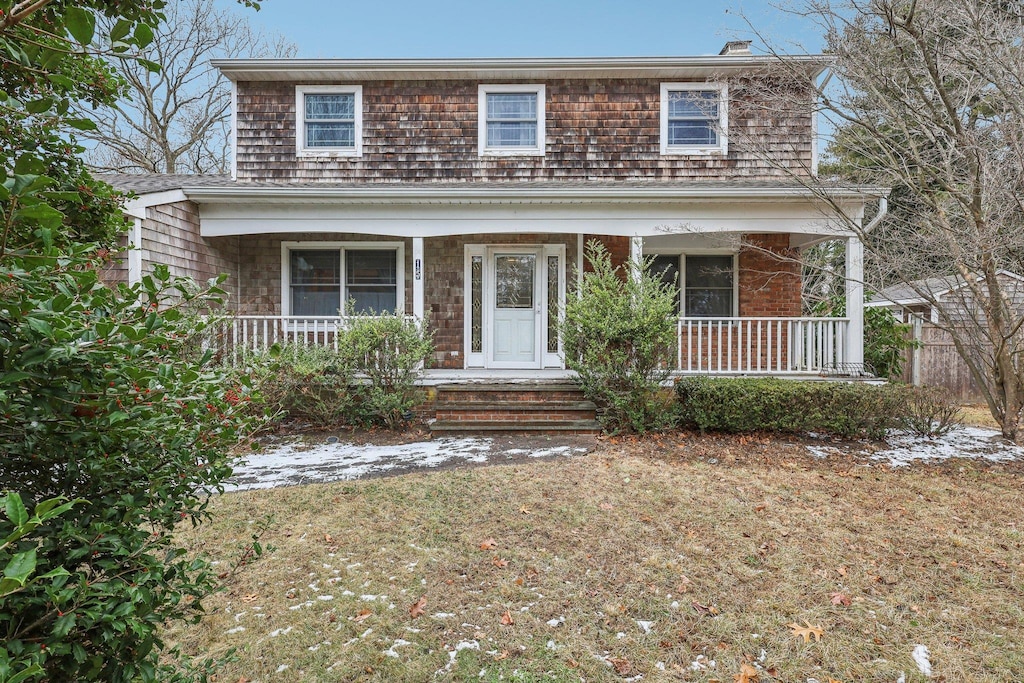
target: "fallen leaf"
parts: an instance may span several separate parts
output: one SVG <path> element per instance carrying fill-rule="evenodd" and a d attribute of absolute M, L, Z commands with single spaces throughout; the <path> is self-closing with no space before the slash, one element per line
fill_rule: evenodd
<path fill-rule="evenodd" d="M 497 544 L 496 540 L 492 538 L 488 538 L 479 544 L 479 548 L 482 550 L 493 550 L 497 548 Z"/>
<path fill-rule="evenodd" d="M 839 592 L 834 592 L 830 594 L 831 604 L 839 606 L 851 606 L 851 599 L 843 593 Z"/>
<path fill-rule="evenodd" d="M 527 507 L 523 506 L 520 509 L 520 513 L 527 515 L 531 514 L 531 512 Z"/>
<path fill-rule="evenodd" d="M 242 597 L 242 602 L 254 602 L 259 599 L 259 594 L 249 594 Z"/>
<path fill-rule="evenodd" d="M 605 502 L 604 502 L 599 505 L 599 507 L 603 510 L 611 510 L 615 508 L 612 504 Z"/>
<path fill-rule="evenodd" d="M 511 611 L 506 611 L 501 617 L 500 621 L 502 625 L 509 626 L 514 625 L 514 620 L 510 612 Z"/>
<path fill-rule="evenodd" d="M 615 670 L 620 675 L 625 676 L 631 673 L 632 669 L 632 665 L 630 661 L 624 658 L 609 658 L 607 662 L 611 663 Z"/>
<path fill-rule="evenodd" d="M 524 581 L 522 577 L 517 577 L 514 582 L 516 586 L 522 586 L 524 585 Z"/>
<path fill-rule="evenodd" d="M 413 604 L 410 608 L 410 616 L 414 619 L 420 616 L 425 613 L 425 607 L 427 603 L 426 596 L 423 596 Z"/>
<path fill-rule="evenodd" d="M 493 566 L 500 568 L 504 568 L 508 566 L 509 561 L 501 558 L 495 555 L 491 562 Z"/>
<path fill-rule="evenodd" d="M 500 661 L 504 660 L 508 658 L 510 654 L 508 650 L 502 650 L 502 652 L 494 657 L 494 661 Z"/>
<path fill-rule="evenodd" d="M 805 626 L 801 626 L 796 623 L 791 623 L 787 625 L 791 630 L 795 637 L 802 637 L 805 643 L 810 641 L 813 636 L 815 641 L 820 641 L 825 630 L 820 626 L 814 626 L 805 620 L 804 622 Z"/>
<path fill-rule="evenodd" d="M 329 544 L 332 544 L 334 540 L 332 536 L 329 534 L 325 534 L 324 537 L 324 541 Z"/>
<path fill-rule="evenodd" d="M 759 673 L 757 669 L 750 664 L 746 663 L 741 664 L 739 673 L 736 674 L 734 678 L 734 683 L 759 683 Z"/>
<path fill-rule="evenodd" d="M 847 574 L 847 569 L 841 566 L 836 569 L 837 573 L 841 576 L 845 577 Z"/>
<path fill-rule="evenodd" d="M 368 609 L 363 609 L 352 619 L 356 622 L 359 623 L 365 620 L 372 615 L 372 611 Z"/>
<path fill-rule="evenodd" d="M 696 601 L 692 601 L 692 606 L 698 613 L 703 614 L 708 614 L 713 616 L 717 615 L 719 611 L 716 607 L 712 605 L 708 606 L 707 605 L 703 605 Z"/>

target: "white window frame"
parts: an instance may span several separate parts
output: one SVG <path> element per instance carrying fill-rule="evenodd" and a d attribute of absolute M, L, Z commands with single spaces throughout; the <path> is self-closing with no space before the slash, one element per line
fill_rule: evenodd
<path fill-rule="evenodd" d="M 478 88 L 478 153 L 480 157 L 529 156 L 544 156 L 546 147 L 546 88 L 544 84 L 480 84 Z M 487 147 L 487 94 L 534 93 L 537 97 L 537 145 L 533 147 Z"/>
<path fill-rule="evenodd" d="M 677 155 L 681 156 L 690 155 L 726 155 L 728 151 L 728 85 L 720 82 L 685 82 L 683 83 L 661 83 L 660 118 L 660 142 L 661 154 L 666 156 Z M 712 91 L 717 89 L 719 96 L 718 145 L 669 145 L 668 139 L 669 115 L 669 93 L 679 91 Z"/>
<path fill-rule="evenodd" d="M 361 157 L 363 144 L 363 119 L 362 86 L 358 85 L 297 85 L 296 90 L 296 153 L 299 158 L 340 157 Z M 354 94 L 354 147 L 306 147 L 305 96 L 318 94 Z"/>
<path fill-rule="evenodd" d="M 291 293 L 290 252 L 294 250 L 307 251 L 317 250 L 339 252 L 341 261 L 339 315 L 343 315 L 344 304 L 348 301 L 346 279 L 346 252 L 351 251 L 374 250 L 394 250 L 396 254 L 396 309 L 400 315 L 405 315 L 405 242 L 393 241 L 386 242 L 370 241 L 330 242 L 322 241 L 282 241 L 281 246 L 281 310 L 283 316 L 291 316 Z"/>
<path fill-rule="evenodd" d="M 698 249 L 690 250 L 668 249 L 658 249 L 645 253 L 645 257 L 664 256 L 676 257 L 678 262 L 679 284 L 679 317 L 687 318 L 685 307 L 685 295 L 686 257 L 691 256 L 732 256 L 733 287 L 732 308 L 732 318 L 739 318 L 739 252 L 729 249 Z M 717 319 L 700 316 L 692 319 Z"/>

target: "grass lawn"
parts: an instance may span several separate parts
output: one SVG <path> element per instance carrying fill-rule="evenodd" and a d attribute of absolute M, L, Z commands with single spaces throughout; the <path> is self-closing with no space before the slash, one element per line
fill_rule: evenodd
<path fill-rule="evenodd" d="M 220 681 L 619 681 L 623 680 L 764 683 L 770 681 L 913 681 L 928 681 L 911 654 L 919 644 L 928 647 L 934 681 L 1024 681 L 1024 495 L 1019 464 L 995 466 L 965 461 L 895 470 L 853 459 L 812 460 L 800 445 L 777 440 L 680 436 L 640 441 L 606 441 L 588 456 L 225 495 L 213 502 L 214 522 L 188 534 L 186 542 L 228 566 L 265 514 L 276 518 L 262 540 L 277 548 L 228 578 L 227 590 L 207 601 L 208 616 L 199 626 L 177 627 L 166 635 L 192 654 L 220 654 L 234 646 L 238 659 L 220 674 Z M 820 626 L 820 640 L 803 641 L 788 624 Z"/>

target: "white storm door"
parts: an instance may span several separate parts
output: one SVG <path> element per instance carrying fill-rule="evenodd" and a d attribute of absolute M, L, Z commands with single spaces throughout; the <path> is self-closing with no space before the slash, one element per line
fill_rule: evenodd
<path fill-rule="evenodd" d="M 540 295 L 540 250 L 497 250 L 489 252 L 490 286 L 490 351 L 489 366 L 497 368 L 541 368 L 541 317 L 542 299 Z"/>

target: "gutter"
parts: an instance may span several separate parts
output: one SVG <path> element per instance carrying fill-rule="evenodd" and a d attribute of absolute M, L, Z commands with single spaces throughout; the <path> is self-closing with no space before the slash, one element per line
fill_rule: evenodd
<path fill-rule="evenodd" d="M 515 203 L 577 201 L 642 202 L 658 201 L 787 200 L 817 198 L 821 192 L 798 187 L 768 188 L 695 187 L 689 188 L 589 188 L 585 187 L 563 188 L 482 188 L 460 187 L 456 188 L 360 187 L 316 187 L 246 186 L 241 184 L 233 187 L 186 187 L 182 189 L 190 200 L 198 202 L 228 202 L 232 201 L 261 202 L 288 200 L 327 201 L 409 201 L 450 203 L 471 202 Z M 884 196 L 889 188 L 869 186 L 849 186 L 834 189 L 829 195 L 834 198 L 855 200 L 878 197 L 882 207 L 887 206 Z M 884 214 L 880 213 L 866 230 L 870 229 Z"/>

